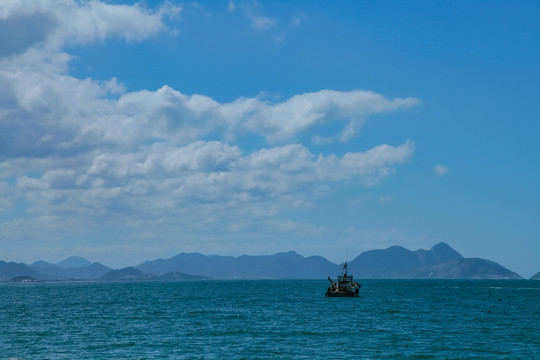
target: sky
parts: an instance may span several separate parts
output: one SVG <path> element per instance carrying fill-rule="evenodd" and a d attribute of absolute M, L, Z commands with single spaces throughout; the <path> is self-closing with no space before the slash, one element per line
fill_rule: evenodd
<path fill-rule="evenodd" d="M 540 2 L 534 1 L 267 1 L 24 1 L 0 0 L 0 260 L 30 263 L 41 259 L 54 263 L 74 255 L 117 268 L 187 252 L 235 256 L 272 254 L 294 250 L 304 256 L 321 255 L 336 263 L 352 259 L 364 251 L 398 245 L 414 250 L 446 242 L 464 256 L 493 260 L 527 278 L 540 269 Z"/>

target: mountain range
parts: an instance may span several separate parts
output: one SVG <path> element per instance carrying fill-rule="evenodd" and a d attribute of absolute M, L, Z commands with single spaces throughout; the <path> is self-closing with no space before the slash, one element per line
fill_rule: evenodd
<path fill-rule="evenodd" d="M 55 264 L 42 261 L 35 262 L 30 265 L 19 263 L 0 261 L 0 281 L 8 281 L 14 278 L 46 280 L 164 280 L 185 281 L 211 279 L 324 279 L 329 275 L 333 277 L 339 272 L 339 265 L 319 256 L 305 257 L 292 251 L 273 255 L 255 256 L 244 255 L 236 257 L 212 255 L 205 255 L 197 253 L 182 253 L 168 259 L 159 259 L 122 269 L 112 269 L 97 262 L 92 263 L 81 257 L 71 257 Z M 427 250 L 411 251 L 403 247 L 395 246 L 385 249 L 365 251 L 349 262 L 350 272 L 359 279 L 522 279 L 519 275 L 492 261 L 478 258 L 465 258 L 446 243 L 440 243 Z"/>
<path fill-rule="evenodd" d="M 221 256 L 214 255 L 208 256 L 196 253 L 182 253 L 166 260 L 160 259 L 146 262 L 135 267 L 144 272 L 160 275 L 170 272 L 179 272 L 199 275 L 216 278 L 240 279 L 244 278 L 255 279 L 284 279 L 288 278 L 303 279 L 310 279 L 325 278 L 330 274 L 335 274 L 338 269 L 337 265 L 320 256 L 303 257 L 295 252 L 290 252 L 264 256 L 249 256 L 245 255 L 237 257 Z"/>

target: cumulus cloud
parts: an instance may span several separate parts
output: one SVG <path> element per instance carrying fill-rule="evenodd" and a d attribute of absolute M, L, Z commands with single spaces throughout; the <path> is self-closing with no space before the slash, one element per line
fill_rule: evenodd
<path fill-rule="evenodd" d="M 91 157 L 79 158 L 79 165 L 48 170 L 38 177 L 20 176 L 16 187 L 35 205 L 35 212 L 58 212 L 58 208 L 72 213 L 92 207 L 98 210 L 107 208 L 114 212 L 113 198 L 123 202 L 123 209 L 129 208 L 130 213 L 145 214 L 147 207 L 142 204 L 154 204 L 153 211 L 174 211 L 178 208 L 199 204 L 219 204 L 226 207 L 234 207 L 240 203 L 249 207 L 260 202 L 273 202 L 272 212 L 291 206 L 304 206 L 320 194 L 320 184 L 348 180 L 355 180 L 365 185 L 374 185 L 394 172 L 396 165 L 406 162 L 414 153 L 414 144 L 410 142 L 397 146 L 382 145 L 363 153 L 348 153 L 341 157 L 316 155 L 300 144 L 288 145 L 258 150 L 251 153 L 243 153 L 238 147 L 215 141 L 198 141 L 182 147 L 173 147 L 168 144 L 158 143 L 134 153 L 110 152 L 97 152 Z"/>
<path fill-rule="evenodd" d="M 321 91 L 296 95 L 281 103 L 273 104 L 259 101 L 255 99 L 243 99 L 230 105 L 230 109 L 238 107 L 244 110 L 242 114 L 235 110 L 236 115 L 243 115 L 237 118 L 239 122 L 238 126 L 242 129 L 263 134 L 269 141 L 276 141 L 291 138 L 296 134 L 331 121 L 339 121 L 348 123 L 340 138 L 345 141 L 350 139 L 361 123 L 356 120 L 370 114 L 393 111 L 417 105 L 420 100 L 413 98 L 405 98 L 387 99 L 383 96 L 369 91 L 356 90 L 344 92 L 329 90 L 321 90 Z"/>
<path fill-rule="evenodd" d="M 111 95 L 117 94 L 122 88 L 115 79 L 108 81 L 79 80 L 62 73 L 43 73 L 30 71 L 21 73 L 0 72 L 0 80 L 7 103 L 2 112 L 7 120 L 0 125 L 4 128 L 3 154 L 46 154 L 64 152 L 104 143 L 123 147 L 136 146 L 141 142 L 151 140 L 165 140 L 177 143 L 189 143 L 213 132 L 220 131 L 231 137 L 241 133 L 254 133 L 264 137 L 271 142 L 284 142 L 305 131 L 329 122 L 345 122 L 345 127 L 339 138 L 342 142 L 350 140 L 362 124 L 355 119 L 375 113 L 394 111 L 398 109 L 413 106 L 419 102 L 413 98 L 388 99 L 381 95 L 366 91 L 342 92 L 327 90 L 297 95 L 281 103 L 271 103 L 254 98 L 243 98 L 223 104 L 203 95 L 185 95 L 167 86 L 154 91 L 146 90 L 121 94 L 118 99 L 111 99 Z M 9 136 L 16 131 L 19 136 Z"/>
<path fill-rule="evenodd" d="M 313 153 L 306 145 L 297 142 L 301 135 L 310 132 L 322 139 L 326 138 L 317 132 L 321 126 L 332 122 L 343 125 L 342 133 L 326 141 L 351 141 L 371 114 L 397 111 L 417 105 L 420 100 L 413 98 L 389 98 L 373 92 L 360 90 L 343 91 L 323 90 L 295 95 L 278 103 L 256 98 L 240 98 L 225 104 L 204 95 L 189 95 L 165 85 L 155 91 L 145 90 L 128 92 L 119 80 L 77 79 L 69 74 L 70 55 L 63 50 L 66 45 L 76 43 L 85 44 L 114 37 L 130 41 L 140 41 L 166 30 L 163 19 L 177 14 L 181 10 L 168 3 L 157 10 L 150 10 L 141 5 L 114 5 L 96 1 L 80 2 L 64 0 L 56 2 L 0 2 L 1 27 L 21 37 L 11 44 L 0 34 L 0 40 L 7 44 L 0 54 L 0 210 L 12 209 L 19 199 L 24 200 L 31 217 L 3 223 L 0 239 L 13 238 L 18 231 L 19 236 L 39 237 L 41 227 L 52 237 L 61 222 L 64 229 L 72 228 L 73 232 L 99 224 L 151 229 L 157 233 L 191 229 L 205 230 L 229 224 L 228 229 L 246 228 L 237 219 L 250 219 L 264 227 L 260 220 L 292 207 L 309 207 L 317 198 L 330 192 L 332 183 L 348 182 L 374 187 L 414 155 L 414 142 L 410 141 L 395 145 L 384 144 L 362 151 L 351 151 L 342 155 Z M 266 147 L 245 151 L 240 140 L 245 135 L 254 135 L 266 140 Z M 27 32 L 17 33 L 28 26 Z"/>
<path fill-rule="evenodd" d="M 48 14 L 18 14 L 11 16 L 7 16 L 7 14 L 3 13 L 4 18 L 0 17 L 0 57 L 21 53 L 28 49 L 32 45 L 45 40 L 46 35 L 54 30 L 58 25 L 56 18 Z"/>
<path fill-rule="evenodd" d="M 114 5 L 96 1 L 77 2 L 70 0 L 60 0 L 55 2 L 37 1 L 1 1 L 0 6 L 0 17 L 3 21 L 4 34 L 0 39 L 5 41 L 4 37 L 15 43 L 20 47 L 18 51 L 22 51 L 24 46 L 30 46 L 39 41 L 43 41 L 46 46 L 58 48 L 65 44 L 80 43 L 88 43 L 105 40 L 106 38 L 115 37 L 121 38 L 127 41 L 139 41 L 147 38 L 163 30 L 164 26 L 162 19 L 166 16 L 175 17 L 182 9 L 167 2 L 155 12 L 138 5 Z"/>

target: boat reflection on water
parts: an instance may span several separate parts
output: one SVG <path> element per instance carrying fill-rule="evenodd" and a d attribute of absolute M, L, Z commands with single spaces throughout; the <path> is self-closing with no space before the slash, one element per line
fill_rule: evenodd
<path fill-rule="evenodd" d="M 358 297 L 361 285 L 353 279 L 353 275 L 348 275 L 348 265 L 346 261 L 342 266 L 341 274 L 337 277 L 337 281 L 333 281 L 329 276 L 328 278 L 330 285 L 327 290 L 325 296 L 328 297 Z"/>

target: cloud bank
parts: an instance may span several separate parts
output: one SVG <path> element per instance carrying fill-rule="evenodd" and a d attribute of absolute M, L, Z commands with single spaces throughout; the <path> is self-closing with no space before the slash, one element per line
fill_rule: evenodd
<path fill-rule="evenodd" d="M 334 123 L 344 127 L 339 141 L 350 141 L 370 115 L 410 108 L 420 103 L 416 98 L 387 98 L 381 94 L 360 90 L 345 91 L 325 90 L 295 95 L 281 102 L 271 102 L 256 98 L 240 98 L 225 104 L 204 95 L 187 95 L 167 85 L 154 91 L 146 90 L 127 92 L 119 80 L 79 79 L 70 75 L 68 64 L 73 57 L 63 49 L 68 45 L 85 44 L 117 37 L 130 42 L 142 41 L 168 30 L 164 18 L 177 16 L 182 9 L 168 4 L 153 10 L 140 5 L 114 5 L 96 1 L 80 2 L 65 0 L 56 2 L 0 2 L 0 171 L 0 211 L 15 211 L 17 204 L 24 203 L 26 215 L 18 219 L 5 221 L 0 230 L 0 239 L 54 237 L 61 227 L 64 232 L 78 232 L 96 225 L 125 226 L 138 230 L 151 228 L 159 235 L 171 226 L 199 229 L 236 223 L 241 218 L 248 222 L 270 217 L 285 209 L 311 206 L 316 199 L 331 192 L 332 186 L 348 181 L 364 186 L 373 186 L 394 173 L 397 165 L 402 164 L 414 155 L 414 142 L 410 141 L 395 146 L 382 144 L 364 152 L 350 152 L 340 155 L 315 153 L 298 141 L 305 132 L 315 133 L 315 138 L 334 141 L 318 131 L 325 124 Z M 245 136 L 256 136 L 265 140 L 265 147 L 245 151 L 241 138 Z"/>

